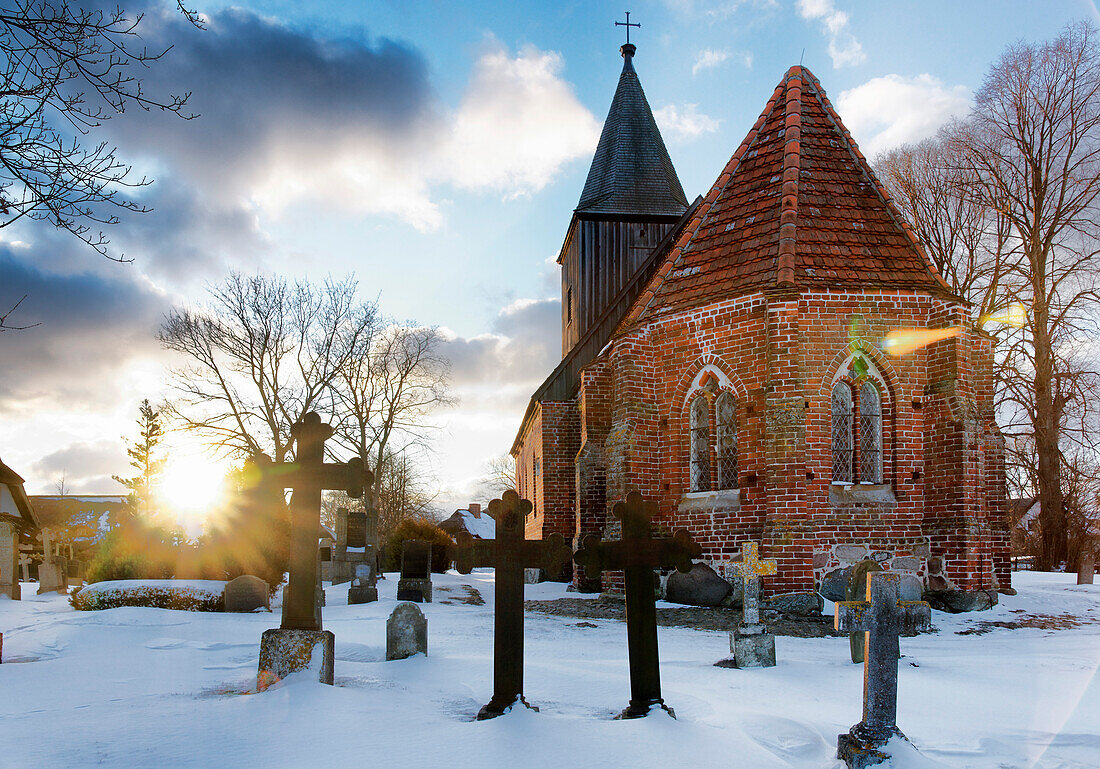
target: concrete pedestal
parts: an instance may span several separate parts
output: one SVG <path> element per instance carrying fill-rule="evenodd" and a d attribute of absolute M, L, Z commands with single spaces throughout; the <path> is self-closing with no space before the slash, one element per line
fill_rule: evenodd
<path fill-rule="evenodd" d="M 334 681 L 334 634 L 330 631 L 297 630 L 277 628 L 266 630 L 261 637 L 258 678 L 258 688 L 262 690 L 292 673 L 308 669 L 317 669 L 320 683 L 332 685 Z"/>
<path fill-rule="evenodd" d="M 730 647 L 733 654 L 733 667 L 740 668 L 771 667 L 776 665 L 775 638 L 762 624 L 746 625 L 742 624 L 730 634 Z"/>
<path fill-rule="evenodd" d="M 397 591 L 397 600 L 401 601 L 424 602 L 432 602 L 432 584 L 430 579 L 421 579 L 403 578 L 399 580 Z"/>
<path fill-rule="evenodd" d="M 352 585 L 348 591 L 348 604 L 351 605 L 373 602 L 378 600 L 378 592 L 376 586 L 358 586 Z"/>
<path fill-rule="evenodd" d="M 889 760 L 891 756 L 884 749 L 888 741 L 895 736 L 906 739 L 899 729 L 895 729 L 881 733 L 871 733 L 865 729 L 864 725 L 861 721 L 847 733 L 838 735 L 838 747 L 837 758 L 843 760 L 850 769 L 866 769 Z"/>

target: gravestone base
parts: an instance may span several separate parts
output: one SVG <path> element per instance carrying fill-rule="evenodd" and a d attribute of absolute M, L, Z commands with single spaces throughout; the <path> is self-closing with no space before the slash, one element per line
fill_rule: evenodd
<path fill-rule="evenodd" d="M 432 584 L 430 579 L 423 579 L 403 578 L 398 581 L 397 596 L 397 601 L 432 602 Z"/>
<path fill-rule="evenodd" d="M 677 718 L 673 709 L 665 704 L 662 698 L 655 698 L 647 700 L 632 700 L 626 709 L 616 716 L 614 720 L 621 720 L 639 718 L 647 716 L 656 708 L 662 710 L 675 720 Z"/>
<path fill-rule="evenodd" d="M 476 717 L 478 721 L 491 719 L 509 713 L 517 704 L 521 705 L 534 712 L 539 712 L 539 708 L 528 703 L 522 695 L 519 696 L 506 703 L 506 698 L 498 699 L 495 695 L 490 702 L 481 708 Z"/>
<path fill-rule="evenodd" d="M 907 740 L 898 728 L 881 732 L 871 732 L 865 729 L 864 724 L 860 722 L 851 728 L 849 733 L 838 735 L 838 745 L 837 758 L 843 760 L 850 769 L 866 769 L 889 760 L 892 756 L 883 749 L 892 737 L 897 736 Z"/>
<path fill-rule="evenodd" d="M 733 654 L 732 665 L 722 665 L 726 667 L 743 668 L 771 667 L 776 665 L 775 638 L 773 634 L 769 633 L 764 625 L 758 624 L 751 625 L 741 625 L 730 634 L 730 647 Z"/>
<path fill-rule="evenodd" d="M 352 585 L 348 591 L 348 605 L 363 604 L 378 601 L 378 592 L 376 586 L 368 586 L 364 585 L 360 586 Z"/>
<path fill-rule="evenodd" d="M 334 634 L 330 631 L 318 631 L 276 628 L 264 631 L 261 640 L 258 677 L 258 689 L 262 691 L 292 673 L 314 667 L 318 669 L 318 681 L 331 686 L 334 682 Z M 318 654 L 323 655 L 319 661 L 314 658 Z"/>
<path fill-rule="evenodd" d="M 39 564 L 39 586 L 37 592 L 38 596 L 50 592 L 67 593 L 68 585 L 64 564 L 58 561 L 44 562 Z"/>

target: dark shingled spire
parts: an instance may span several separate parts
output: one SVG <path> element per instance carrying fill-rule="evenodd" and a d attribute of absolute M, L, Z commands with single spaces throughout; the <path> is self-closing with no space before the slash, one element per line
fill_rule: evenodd
<path fill-rule="evenodd" d="M 680 215 L 687 209 L 687 200 L 632 64 L 636 47 L 628 43 L 620 47 L 625 63 L 576 212 L 598 214 L 637 214 Z"/>

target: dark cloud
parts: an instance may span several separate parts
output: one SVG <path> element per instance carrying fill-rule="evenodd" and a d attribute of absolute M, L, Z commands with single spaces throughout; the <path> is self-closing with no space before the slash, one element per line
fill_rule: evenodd
<path fill-rule="evenodd" d="M 124 366 L 132 359 L 157 352 L 156 331 L 169 302 L 136 276 L 134 266 L 110 264 L 103 274 L 84 273 L 65 275 L 50 274 L 28 263 L 52 264 L 53 255 L 0 243 L 0 307 L 9 308 L 24 294 L 28 297 L 9 320 L 9 325 L 37 325 L 22 331 L 6 331 L 0 334 L 0 343 L 4 364 L 0 366 L 0 413 L 61 405 L 68 408 L 109 403 L 117 396 L 118 377 L 126 376 Z"/>
<path fill-rule="evenodd" d="M 269 165 L 284 162 L 286 154 L 330 150 L 334 143 L 380 138 L 398 153 L 438 121 L 425 60 L 415 49 L 390 39 L 323 40 L 242 9 L 227 9 L 211 15 L 206 31 L 195 29 L 169 8 L 156 4 L 141 26 L 144 38 L 152 48 L 172 46 L 172 50 L 145 73 L 143 86 L 150 94 L 192 93 L 187 107 L 201 116 L 191 121 L 160 112 L 132 111 L 105 124 L 103 130 L 129 154 L 143 153 L 193 182 L 217 183 L 211 194 L 241 191 L 241 185 L 269 171 Z"/>
<path fill-rule="evenodd" d="M 444 351 L 451 361 L 454 384 L 459 387 L 484 383 L 503 384 L 536 384 L 544 379 L 560 361 L 560 302 L 557 298 L 517 302 L 504 309 L 492 323 L 492 333 L 472 338 L 455 337 L 447 342 Z"/>
<path fill-rule="evenodd" d="M 66 484 L 74 490 L 90 482 L 95 482 L 115 474 L 123 474 L 128 467 L 123 441 L 121 438 L 112 441 L 86 442 L 76 442 L 62 449 L 52 452 L 35 463 L 32 468 L 38 477 L 56 480 L 64 476 Z"/>

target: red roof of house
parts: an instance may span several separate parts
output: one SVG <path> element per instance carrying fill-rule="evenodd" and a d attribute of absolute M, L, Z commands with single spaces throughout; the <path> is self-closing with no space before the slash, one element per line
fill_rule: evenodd
<path fill-rule="evenodd" d="M 917 239 L 880 184 L 831 105 L 817 79 L 805 67 L 795 66 L 786 73 L 761 115 L 722 172 L 682 235 L 624 320 L 624 324 L 730 296 L 776 287 L 826 288 L 875 286 L 926 291 L 951 296 L 950 290 L 917 244 Z"/>

